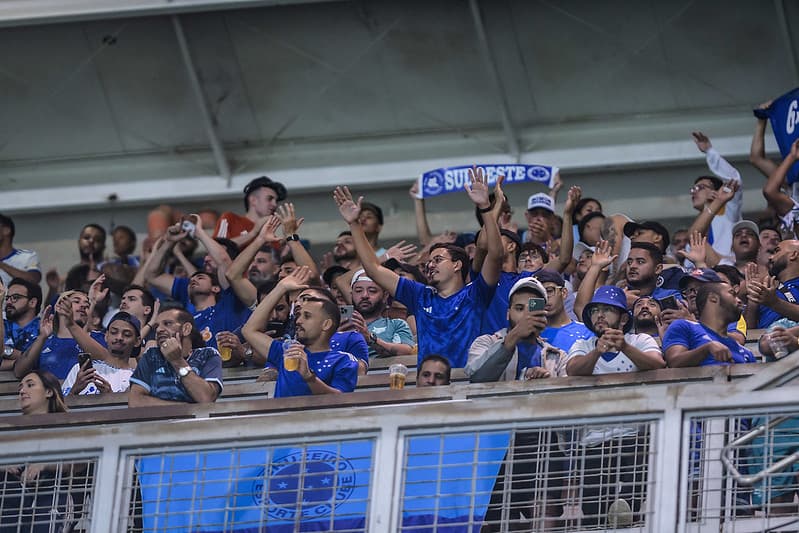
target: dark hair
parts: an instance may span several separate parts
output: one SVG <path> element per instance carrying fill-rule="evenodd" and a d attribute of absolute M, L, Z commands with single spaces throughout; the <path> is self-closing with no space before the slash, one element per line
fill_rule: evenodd
<path fill-rule="evenodd" d="M 733 286 L 738 286 L 744 279 L 744 277 L 739 270 L 735 267 L 731 265 L 718 265 L 712 268 L 714 271 L 725 275 L 730 281 Z"/>
<path fill-rule="evenodd" d="M 276 263 L 279 262 L 280 258 L 278 251 L 270 244 L 265 244 L 260 247 L 256 253 L 263 253 L 269 255 L 272 261 Z"/>
<path fill-rule="evenodd" d="M 300 291 L 302 292 L 306 290 L 311 290 L 315 291 L 320 294 L 322 298 L 326 299 L 335 304 L 336 303 L 336 299 L 332 292 L 328 288 L 320 286 L 310 286 Z M 310 297 L 311 299 L 314 297 Z"/>
<path fill-rule="evenodd" d="M 130 245 L 126 252 L 127 254 L 131 254 L 135 251 L 137 240 L 135 232 L 129 227 L 122 225 L 115 227 L 112 231 L 112 235 L 117 232 L 121 232 L 126 233 L 130 241 Z"/>
<path fill-rule="evenodd" d="M 81 235 L 86 228 L 92 228 L 98 230 L 102 235 L 102 241 L 104 246 L 107 235 L 105 228 L 95 223 L 89 223 L 84 226 L 81 230 Z"/>
<path fill-rule="evenodd" d="M 462 248 L 449 243 L 437 243 L 430 248 L 430 253 L 437 249 L 444 249 L 448 251 L 453 262 L 460 261 L 462 266 L 461 269 L 461 274 L 463 282 L 465 283 L 470 270 L 470 266 L 469 257 L 465 250 Z"/>
<path fill-rule="evenodd" d="M 237 257 L 239 253 L 239 249 L 236 243 L 229 239 L 217 237 L 214 240 L 225 248 L 227 254 L 232 261 Z"/>
<path fill-rule="evenodd" d="M 648 242 L 635 242 L 630 245 L 631 250 L 634 249 L 643 249 L 647 251 L 652 259 L 656 265 L 662 263 L 663 259 L 663 253 L 660 248 L 653 244 Z"/>
<path fill-rule="evenodd" d="M 323 272 L 322 277 L 323 281 L 327 286 L 331 286 L 336 278 L 342 275 L 347 273 L 349 270 L 339 265 L 332 265 Z"/>
<path fill-rule="evenodd" d="M 125 287 L 122 291 L 122 295 L 129 291 L 133 290 L 137 290 L 141 292 L 142 296 L 141 297 L 143 305 L 151 309 L 150 314 L 144 317 L 148 322 L 151 317 L 154 310 L 155 299 L 151 292 L 142 286 L 134 284 L 132 284 Z"/>
<path fill-rule="evenodd" d="M 204 275 L 208 277 L 211 281 L 212 285 L 221 288 L 220 282 L 217 273 L 213 272 L 206 272 L 202 270 L 198 270 L 193 273 L 189 278 L 190 279 L 200 275 Z"/>
<path fill-rule="evenodd" d="M 198 330 L 192 314 L 182 307 L 176 307 L 165 310 L 161 310 L 160 313 L 163 313 L 167 311 L 177 311 L 176 320 L 181 326 L 187 323 L 191 325 L 192 329 L 189 337 L 192 345 L 192 350 L 207 346 L 201 334 Z"/>
<path fill-rule="evenodd" d="M 13 221 L 10 217 L 0 214 L 0 226 L 8 227 L 11 232 L 11 238 L 13 239 L 15 235 L 15 225 Z"/>
<path fill-rule="evenodd" d="M 291 262 L 296 263 L 296 261 L 293 256 L 293 255 L 289 253 L 284 256 L 280 261 L 280 266 Z"/>
<path fill-rule="evenodd" d="M 722 287 L 723 283 L 708 282 L 701 283 L 697 290 L 696 300 L 697 314 L 701 315 L 704 309 L 710 294 L 721 295 Z"/>
<path fill-rule="evenodd" d="M 29 374 L 34 374 L 39 377 L 45 389 L 51 391 L 52 395 L 48 401 L 48 413 L 67 412 L 68 408 L 65 403 L 60 382 L 57 377 L 48 371 L 40 369 L 35 369 L 28 372 L 22 377 L 23 381 Z"/>
<path fill-rule="evenodd" d="M 249 210 L 249 196 L 258 189 L 266 187 L 272 189 L 275 193 L 277 197 L 277 201 L 281 202 L 285 200 L 287 196 L 287 192 L 285 186 L 278 182 L 272 180 L 266 176 L 261 176 L 250 181 L 244 188 L 244 200 L 245 210 Z"/>
<path fill-rule="evenodd" d="M 330 332 L 330 336 L 338 330 L 341 320 L 340 310 L 338 304 L 334 300 L 330 300 L 326 298 L 309 297 L 306 301 L 321 303 L 323 313 L 332 320 L 333 326 Z"/>
<path fill-rule="evenodd" d="M 32 283 L 22 278 L 14 278 L 8 283 L 8 287 L 15 285 L 25 286 L 29 300 L 34 298 L 38 301 L 35 308 L 35 312 L 38 316 L 42 305 L 42 290 L 39 284 Z"/>
<path fill-rule="evenodd" d="M 714 190 L 717 190 L 721 188 L 724 182 L 719 178 L 715 176 L 704 175 L 696 178 L 694 184 L 698 183 L 701 180 L 705 179 L 711 181 Z"/>
<path fill-rule="evenodd" d="M 277 280 L 267 280 L 256 285 L 257 293 L 257 301 L 259 302 L 268 294 L 275 288 L 278 282 Z M 287 291 L 284 295 L 284 299 L 285 299 L 287 303 L 290 303 L 289 298 L 289 294 Z"/>
<path fill-rule="evenodd" d="M 600 201 L 594 198 L 587 197 L 585 198 L 581 198 L 577 203 L 574 208 L 573 213 L 576 215 L 582 210 L 584 206 L 590 202 L 593 202 L 600 206 L 598 212 L 602 212 L 603 209 Z"/>
<path fill-rule="evenodd" d="M 446 384 L 450 384 L 451 378 L 451 364 L 449 360 L 443 356 L 439 354 L 429 354 L 422 359 L 418 366 L 420 373 L 425 363 L 429 361 L 438 362 L 442 363 L 446 367 L 445 374 L 446 380 Z"/>
<path fill-rule="evenodd" d="M 542 269 L 532 276 L 542 283 L 552 283 L 559 287 L 565 287 L 565 280 L 561 274 L 553 270 L 545 269 Z"/>
<path fill-rule="evenodd" d="M 585 227 L 589 222 L 595 218 L 601 217 L 604 219 L 606 218 L 604 214 L 600 211 L 594 211 L 584 216 L 578 223 L 578 234 L 581 241 L 592 246 L 596 245 L 596 243 L 590 243 L 586 242 L 583 238 L 583 234 Z"/>
<path fill-rule="evenodd" d="M 365 210 L 374 213 L 381 227 L 384 223 L 384 219 L 382 210 L 380 207 L 373 203 L 365 201 L 361 201 L 361 211 Z"/>
<path fill-rule="evenodd" d="M 90 271 L 90 264 L 78 264 L 70 268 L 65 278 L 64 291 L 77 290 L 88 293 L 91 283 L 88 279 L 88 275 Z"/>
<path fill-rule="evenodd" d="M 352 236 L 352 235 L 351 231 L 347 230 L 340 232 L 337 237 L 338 238 L 344 236 Z"/>
<path fill-rule="evenodd" d="M 535 243 L 527 242 L 522 244 L 520 248 L 519 253 L 520 254 L 525 251 L 534 251 L 538 253 L 542 259 L 543 263 L 545 264 L 549 262 L 549 255 L 545 249 L 541 246 Z"/>

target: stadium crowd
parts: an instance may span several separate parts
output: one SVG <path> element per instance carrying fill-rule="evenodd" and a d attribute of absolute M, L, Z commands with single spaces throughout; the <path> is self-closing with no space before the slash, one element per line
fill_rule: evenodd
<path fill-rule="evenodd" d="M 0 215 L 0 294 L 4 348 L 0 370 L 12 371 L 20 381 L 20 400 L 26 413 L 32 397 L 53 398 L 52 376 L 59 380 L 64 396 L 128 391 L 130 407 L 216 400 L 223 389 L 223 367 L 263 368 L 259 380 L 276 380 L 274 397 L 350 393 L 377 358 L 417 354 L 417 386 L 448 385 L 452 369 L 462 369 L 471 382 L 526 380 L 683 367 L 774 361 L 799 348 L 799 243 L 793 229 L 799 206 L 785 183 L 786 173 L 799 157 L 799 141 L 782 163 L 766 159 L 764 149 L 765 118 L 757 121 L 750 162 L 766 176 L 762 189 L 767 215 L 756 221 L 742 219 L 742 177 L 701 131 L 692 133 L 697 148 L 705 154 L 709 174 L 686 179 L 696 217 L 690 227 L 670 232 L 659 222 L 603 212 L 601 189 L 586 197 L 579 187 L 564 187 L 559 178 L 550 192 L 531 195 L 526 204 L 526 227 L 517 227 L 500 178 L 492 185 L 480 167 L 474 167 L 464 188 L 464 204 L 474 211 L 479 231 L 431 235 L 418 182 L 409 189 L 415 209 L 418 244 L 382 242 L 383 210 L 342 186 L 332 192 L 343 223 L 334 247 L 320 259 L 311 256 L 302 237 L 303 213 L 296 213 L 286 186 L 265 176 L 252 180 L 244 190 L 244 213 L 203 211 L 185 216 L 162 206 L 148 216 L 148 236 L 137 255 L 136 233 L 126 226 L 112 228 L 113 255 L 106 251 L 107 230 L 94 222 L 81 228 L 77 244 L 80 260 L 63 278 L 53 270 L 44 276 L 35 251 L 14 248 L 15 225 L 11 217 Z M 769 329 L 760 339 L 758 356 L 745 347 L 747 329 Z M 555 210 L 561 188 L 566 188 L 562 213 Z"/>

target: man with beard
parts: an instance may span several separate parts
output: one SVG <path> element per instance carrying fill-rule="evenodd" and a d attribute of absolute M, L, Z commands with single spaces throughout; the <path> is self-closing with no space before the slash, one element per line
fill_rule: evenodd
<path fill-rule="evenodd" d="M 741 314 L 742 304 L 732 287 L 726 283 L 707 282 L 702 284 L 697 291 L 696 300 L 699 322 L 678 319 L 667 328 L 662 344 L 666 359 L 671 368 L 756 362 L 752 353 L 728 335 L 728 325 L 738 320 Z"/>
<path fill-rule="evenodd" d="M 78 361 L 78 355 L 81 351 L 80 347 L 69 330 L 58 317 L 53 315 L 52 309 L 48 306 L 40 323 L 39 335 L 26 351 L 15 361 L 14 368 L 15 376 L 20 379 L 33 369 L 38 368 L 49 371 L 61 380 L 65 378 L 71 369 Z M 61 302 L 67 303 L 72 311 L 72 320 L 83 329 L 89 319 L 88 312 L 90 306 L 88 296 L 80 291 L 66 291 L 60 297 L 56 306 Z M 89 334 L 94 340 L 104 346 L 105 340 L 102 332 L 94 331 Z"/>
<path fill-rule="evenodd" d="M 753 222 L 749 220 L 741 220 L 733 226 L 732 234 L 733 234 L 732 250 L 734 255 L 734 262 L 722 260 L 721 263 L 726 264 L 732 263 L 739 271 L 743 271 L 748 263 L 756 263 L 758 259 L 760 244 L 759 233 L 757 225 Z M 765 268 L 763 268 L 763 274 L 765 274 Z"/>
<path fill-rule="evenodd" d="M 61 302 L 56 310 L 59 317 L 65 323 L 83 351 L 91 355 L 91 360 L 81 367 L 79 363 L 73 366 L 62 385 L 63 395 L 85 395 L 128 391 L 130 384 L 130 378 L 136 365 L 131 365 L 130 359 L 140 344 L 140 321 L 128 312 L 120 311 L 113 316 L 105 333 L 106 347 L 98 343 L 86 332 L 72 320 L 68 305 Z"/>
<path fill-rule="evenodd" d="M 413 335 L 406 321 L 400 319 L 384 318 L 384 314 L 389 296 L 388 293 L 367 276 L 364 270 L 360 269 L 354 274 L 351 284 L 352 301 L 355 309 L 351 321 L 355 331 L 359 332 L 366 340 L 369 347 L 369 357 L 384 356 L 409 355 L 413 353 L 415 346 Z"/>
<path fill-rule="evenodd" d="M 665 362 L 655 340 L 649 334 L 637 334 L 629 332 L 632 327 L 632 318 L 626 304 L 627 297 L 620 288 L 613 286 L 603 286 L 597 289 L 591 301 L 582 311 L 584 324 L 597 336 L 576 341 L 569 352 L 569 358 L 566 368 L 568 375 L 588 375 L 658 369 L 665 367 Z"/>
<path fill-rule="evenodd" d="M 347 187 L 339 187 L 334 192 L 334 198 L 345 221 L 349 224 L 357 252 L 366 274 L 407 308 L 416 318 L 418 337 L 418 358 L 420 362 L 428 354 L 437 353 L 448 357 L 453 368 L 463 368 L 467 360 L 469 342 L 479 335 L 483 315 L 494 293 L 499 277 L 502 259 L 501 239 L 497 220 L 502 204 L 501 180 L 497 181 L 495 206 L 490 206 L 487 181 L 481 168 L 470 170 L 470 181 L 464 186 L 472 202 L 479 207 L 483 217 L 488 253 L 480 272 L 471 283 L 466 284 L 469 267 L 468 256 L 462 248 L 450 244 L 438 243 L 431 248 L 427 267 L 429 286 L 403 278 L 380 264 L 358 221 L 361 199 L 354 201 Z"/>
<path fill-rule="evenodd" d="M 91 223 L 83 227 L 80 233 L 78 243 L 78 248 L 80 256 L 80 263 L 92 265 L 96 268 L 98 264 L 102 263 L 104 259 L 104 252 L 106 245 L 106 231 L 101 225 Z"/>
<path fill-rule="evenodd" d="M 337 265 L 341 266 L 349 270 L 355 270 L 360 268 L 360 261 L 357 254 L 351 231 L 342 231 L 337 238 L 333 250 L 333 258 Z"/>
<path fill-rule="evenodd" d="M 656 245 L 646 242 L 636 242 L 631 244 L 626 263 L 626 275 L 624 291 L 627 299 L 627 308 L 631 307 L 633 302 L 641 296 L 652 296 L 659 300 L 673 295 L 679 298 L 679 291 L 657 287 L 657 278 L 661 274 L 663 267 L 662 263 L 663 255 L 660 249 Z M 575 301 L 574 310 L 578 316 L 582 315 L 583 309 L 591 298 L 595 287 L 603 282 L 607 276 L 606 270 L 615 258 L 611 255 L 609 244 L 605 241 L 600 241 L 591 259 L 591 265 L 582 282 Z"/>
<path fill-rule="evenodd" d="M 157 321 L 156 339 L 158 345 L 147 350 L 141 357 L 136 369 L 130 379 L 130 388 L 128 398 L 128 407 L 142 407 L 183 403 L 210 403 L 215 401 L 223 388 L 221 359 L 216 349 L 203 346 L 195 328 L 191 315 L 183 309 L 168 309 L 158 314 Z"/>
<path fill-rule="evenodd" d="M 761 280 L 751 278 L 751 273 L 747 272 L 747 289 L 748 303 L 745 313 L 746 320 L 748 327 L 767 328 L 774 322 L 784 317 L 795 321 L 799 321 L 799 270 L 799 240 L 787 240 L 781 242 L 776 248 L 769 261 L 769 274 L 775 278 L 768 277 Z"/>
<path fill-rule="evenodd" d="M 3 297 L 5 293 L 5 318 L 2 322 L 4 351 L 0 370 L 9 370 L 13 368 L 14 362 L 24 351 L 28 349 L 38 336 L 40 322 L 38 315 L 41 308 L 42 292 L 40 286 L 29 282 L 21 278 L 13 278 L 6 289 L 0 281 L 0 302 L 3 302 Z"/>
<path fill-rule="evenodd" d="M 646 495 L 647 461 L 649 450 L 648 426 L 630 425 L 626 426 L 596 427 L 576 433 L 580 443 L 572 453 L 583 459 L 574 463 L 583 469 L 576 474 L 582 483 L 582 501 L 583 525 L 595 525 L 606 518 L 609 525 L 631 525 Z M 568 375 L 592 375 L 641 371 L 664 368 L 665 362 L 656 341 L 646 333 L 630 333 L 632 322 L 624 291 L 614 286 L 600 286 L 583 311 L 584 324 L 597 336 L 575 342 L 569 353 L 566 369 Z"/>
<path fill-rule="evenodd" d="M 350 353 L 336 349 L 331 341 L 340 323 L 339 306 L 329 297 L 321 297 L 308 292 L 308 282 L 311 276 L 308 267 L 301 267 L 293 273 L 280 280 L 272 291 L 266 295 L 242 329 L 242 333 L 254 349 L 266 355 L 267 363 L 278 369 L 275 397 L 280 397 L 351 392 L 356 388 L 359 368 L 358 360 Z M 262 323 L 286 294 L 300 291 L 301 305 L 295 305 L 294 338 L 283 341 L 274 338 L 263 330 Z"/>
<path fill-rule="evenodd" d="M 686 273 L 679 281 L 679 286 L 690 316 L 679 316 L 676 312 L 664 318 L 663 322 L 668 328 L 675 319 L 681 318 L 689 320 L 694 320 L 699 318 L 699 312 L 696 301 L 699 288 L 706 283 L 720 283 L 724 281 L 715 270 L 706 269 L 694 269 Z M 728 324 L 727 332 L 737 343 L 744 344 L 746 341 L 746 326 L 745 321 L 740 321 L 740 313 L 737 320 Z"/>
<path fill-rule="evenodd" d="M 240 301 L 253 307 L 257 302 L 258 292 L 256 288 L 262 284 L 276 279 L 280 266 L 280 260 L 279 255 L 273 245 L 280 240 L 273 234 L 280 222 L 277 217 L 269 217 L 251 243 L 240 252 L 225 271 L 225 275 L 231 287 Z"/>
<path fill-rule="evenodd" d="M 546 269 L 538 272 L 534 276 L 543 286 L 546 291 L 547 301 L 544 310 L 546 314 L 547 326 L 541 333 L 541 337 L 554 346 L 568 353 L 575 341 L 579 339 L 585 339 L 594 335 L 582 322 L 573 321 L 568 315 L 565 308 L 565 300 L 568 294 L 564 279 L 559 273 Z"/>
<path fill-rule="evenodd" d="M 661 341 L 661 327 L 665 332 L 665 327 L 660 319 L 660 315 L 662 310 L 659 301 L 649 295 L 637 298 L 632 307 L 633 315 L 633 329 L 635 333 L 644 333 L 652 336 L 659 344 Z"/>

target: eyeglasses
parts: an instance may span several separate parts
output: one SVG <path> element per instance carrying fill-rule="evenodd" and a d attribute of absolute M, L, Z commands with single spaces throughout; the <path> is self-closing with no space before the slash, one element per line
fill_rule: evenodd
<path fill-rule="evenodd" d="M 442 255 L 440 255 L 429 259 L 425 264 L 425 266 L 429 268 L 431 265 L 436 266 L 443 262 L 444 261 L 449 260 L 451 259 L 447 257 Z"/>
<path fill-rule="evenodd" d="M 519 260 L 522 261 L 531 260 L 535 260 L 540 258 L 540 255 L 536 253 L 530 252 L 522 252 L 519 256 Z"/>
<path fill-rule="evenodd" d="M 6 298 L 9 302 L 15 302 L 21 299 L 30 299 L 30 296 L 25 295 L 21 294 L 8 294 L 7 293 Z"/>
<path fill-rule="evenodd" d="M 698 291 L 698 289 L 694 287 L 690 287 L 682 290 L 681 293 L 684 297 L 693 296 L 691 295 L 696 295 Z"/>
<path fill-rule="evenodd" d="M 603 305 L 597 305 L 590 308 L 589 313 L 590 317 L 601 313 L 603 315 L 620 313 L 619 309 L 615 307 L 611 306 Z"/>
<path fill-rule="evenodd" d="M 693 193 L 698 192 L 704 189 L 711 190 L 713 190 L 713 187 L 709 185 L 705 184 L 696 184 L 690 188 L 688 192 Z"/>

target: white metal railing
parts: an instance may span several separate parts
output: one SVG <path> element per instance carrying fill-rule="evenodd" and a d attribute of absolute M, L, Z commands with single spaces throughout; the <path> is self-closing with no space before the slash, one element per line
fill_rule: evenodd
<path fill-rule="evenodd" d="M 268 531 L 295 531 L 311 519 L 323 530 L 371 531 L 431 531 L 430 520 L 456 531 L 504 530 L 583 531 L 607 528 L 662 533 L 669 531 L 760 531 L 786 524 L 796 517 L 780 516 L 768 497 L 785 471 L 764 476 L 759 504 L 723 467 L 722 451 L 739 472 L 755 472 L 752 462 L 728 447 L 755 425 L 766 424 L 780 416 L 799 417 L 799 388 L 783 379 L 796 365 L 795 353 L 751 377 L 728 383 L 678 383 L 531 392 L 521 383 L 452 386 L 450 396 L 438 400 L 420 389 L 418 403 L 380 404 L 230 415 L 227 407 L 196 406 L 196 418 L 52 426 L 26 430 L 0 425 L 0 464 L 9 465 L 44 462 L 65 465 L 91 462 L 91 480 L 81 487 L 91 507 L 73 516 L 79 527 L 96 532 L 129 531 L 141 526 L 157 531 L 222 530 L 269 525 Z M 792 432 L 774 433 L 782 426 L 773 424 L 765 440 L 748 442 L 760 449 L 758 464 L 769 465 L 799 444 Z M 796 483 L 788 480 L 779 486 L 792 491 Z"/>

